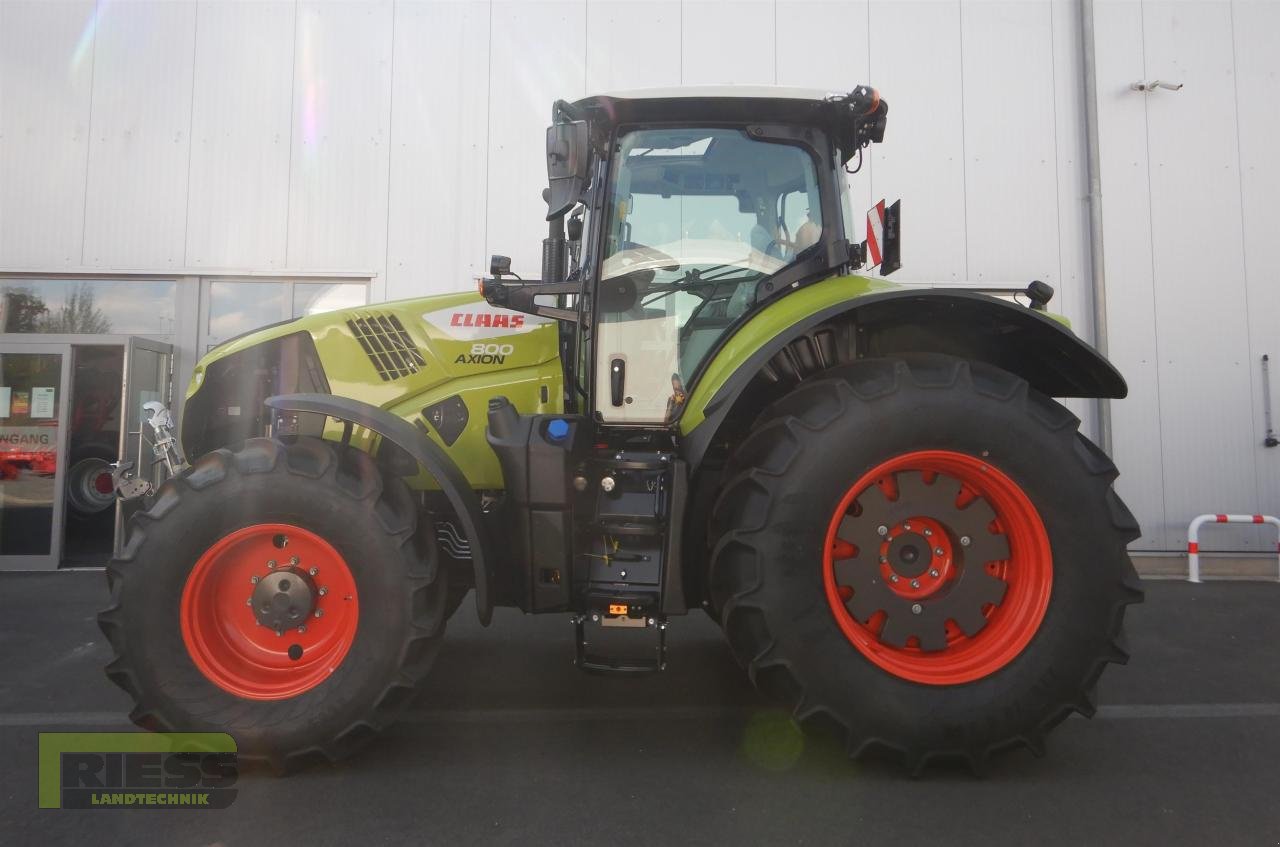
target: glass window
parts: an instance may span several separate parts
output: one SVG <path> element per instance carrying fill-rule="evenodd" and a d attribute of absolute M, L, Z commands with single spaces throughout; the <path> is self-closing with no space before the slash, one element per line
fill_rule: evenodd
<path fill-rule="evenodd" d="M 165 336 L 175 332 L 175 281 L 169 280 L 30 279 L 0 279 L 0 331 L 9 333 L 126 334 Z"/>
<path fill-rule="evenodd" d="M 203 344 L 206 351 L 239 336 L 282 321 L 365 305 L 368 298 L 368 285 L 362 282 L 237 280 L 210 280 L 205 283 L 205 308 Z"/>
<path fill-rule="evenodd" d="M 741 130 L 724 128 L 666 128 L 634 131 L 623 136 L 615 162 L 600 295 L 602 333 L 609 323 L 668 320 L 664 341 L 678 357 L 678 375 L 686 381 L 715 341 L 754 304 L 756 284 L 790 264 L 819 240 L 823 226 L 816 166 L 812 157 L 801 147 L 755 140 Z M 619 286 L 609 287 L 607 281 L 626 278 Z M 651 338 L 646 344 L 652 350 L 658 342 Z"/>
<path fill-rule="evenodd" d="M 210 338 L 222 341 L 254 330 L 260 327 L 289 318 L 287 282 L 271 282 L 212 281 L 209 286 L 207 329 Z"/>
<path fill-rule="evenodd" d="M 58 449 L 62 354 L 0 353 L 0 555 L 48 555 L 51 549 L 56 476 L 58 469 Z"/>
<path fill-rule="evenodd" d="M 367 285 L 363 283 L 354 283 L 300 282 L 293 285 L 292 317 L 301 317 L 365 305 L 367 301 Z"/>

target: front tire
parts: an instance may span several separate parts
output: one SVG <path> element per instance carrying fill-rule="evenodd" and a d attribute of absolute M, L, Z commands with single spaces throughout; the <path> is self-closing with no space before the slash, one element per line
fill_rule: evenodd
<path fill-rule="evenodd" d="M 1139 535 L 1135 520 L 1110 487 L 1117 473 L 1107 456 L 1077 433 L 1077 418 L 1006 371 L 947 357 L 923 356 L 902 360 L 865 360 L 810 378 L 766 412 L 731 460 L 726 485 L 715 509 L 711 591 L 733 650 L 759 687 L 791 705 L 797 718 L 834 728 L 854 757 L 876 748 L 895 751 L 914 774 L 933 758 L 959 758 L 981 771 L 992 752 L 1021 744 L 1039 753 L 1046 733 L 1073 710 L 1092 715 L 1094 686 L 1106 663 L 1127 660 L 1120 642 L 1124 607 L 1142 597 L 1125 545 Z"/>
<path fill-rule="evenodd" d="M 401 480 L 384 477 L 366 453 L 313 438 L 278 440 L 250 439 L 238 451 L 219 449 L 200 458 L 188 472 L 162 486 L 151 505 L 131 520 L 128 546 L 107 568 L 113 603 L 98 619 L 116 655 L 106 671 L 137 703 L 130 717 L 143 728 L 170 731 L 222 731 L 233 735 L 243 759 L 265 761 L 282 772 L 318 759 L 336 760 L 349 755 L 387 726 L 405 705 L 430 668 L 444 628 L 447 579 L 437 564 L 434 539 L 419 536 L 414 500 Z"/>

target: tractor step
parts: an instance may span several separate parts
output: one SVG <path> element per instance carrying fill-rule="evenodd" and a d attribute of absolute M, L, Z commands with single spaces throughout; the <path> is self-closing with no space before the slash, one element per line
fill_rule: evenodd
<path fill-rule="evenodd" d="M 634 616 L 620 609 L 614 615 L 597 611 L 574 616 L 576 653 L 575 664 L 584 671 L 592 674 L 634 676 L 666 670 L 666 645 L 665 634 L 668 622 L 665 618 L 657 617 Z M 648 660 L 634 655 L 620 656 L 602 652 L 592 652 L 587 629 L 589 625 L 602 631 L 607 629 L 653 631 L 657 634 L 653 658 Z"/>

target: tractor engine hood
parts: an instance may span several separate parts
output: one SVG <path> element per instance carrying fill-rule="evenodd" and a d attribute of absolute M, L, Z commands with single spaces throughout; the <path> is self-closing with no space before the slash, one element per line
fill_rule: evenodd
<path fill-rule="evenodd" d="M 534 367 L 557 359 L 558 331 L 551 320 L 490 305 L 475 293 L 465 292 L 376 304 L 310 316 L 266 327 L 232 340 L 210 351 L 196 366 L 188 388 L 182 428 L 183 440 L 192 456 L 266 432 L 269 422 L 263 403 L 270 396 L 295 393 L 328 393 L 353 398 L 383 408 L 394 408 L 455 381 L 467 384 L 493 374 Z"/>

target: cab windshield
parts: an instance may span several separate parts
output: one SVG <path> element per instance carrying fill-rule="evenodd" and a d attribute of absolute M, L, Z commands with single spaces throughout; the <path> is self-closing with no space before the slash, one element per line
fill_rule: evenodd
<path fill-rule="evenodd" d="M 816 168 L 812 157 L 800 147 L 756 140 L 741 130 L 729 128 L 638 129 L 622 136 L 613 162 L 601 278 L 600 317 L 603 332 L 607 323 L 658 321 L 661 338 L 650 339 L 651 345 L 668 344 L 679 376 L 686 381 L 715 341 L 753 305 L 757 283 L 792 263 L 819 240 L 823 225 Z"/>

